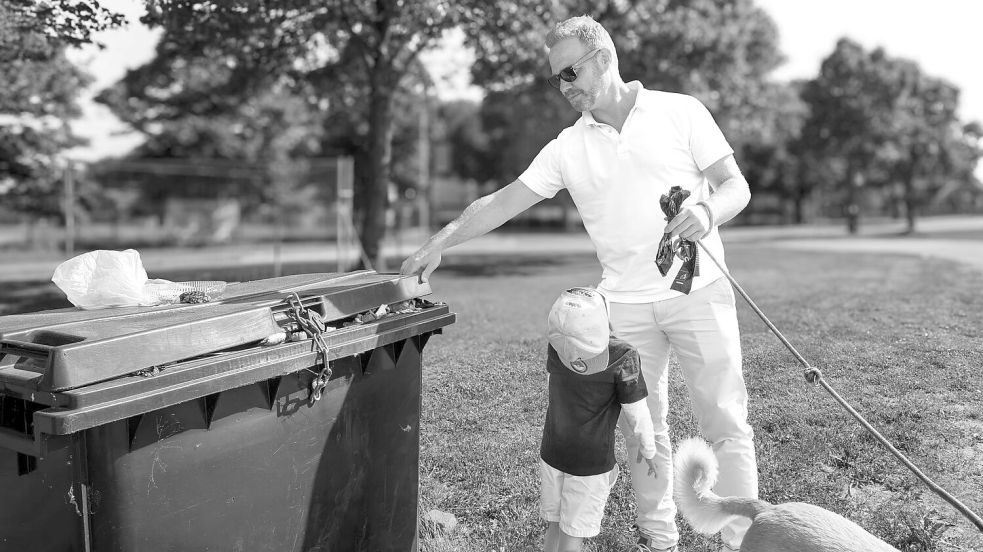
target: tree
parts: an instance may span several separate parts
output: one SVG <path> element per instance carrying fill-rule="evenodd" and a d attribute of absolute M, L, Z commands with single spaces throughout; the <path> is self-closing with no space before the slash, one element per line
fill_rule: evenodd
<path fill-rule="evenodd" d="M 62 214 L 60 202 L 65 164 L 61 158 L 63 150 L 82 144 L 82 140 L 72 133 L 68 124 L 70 120 L 79 116 L 78 95 L 91 81 L 90 77 L 69 62 L 64 55 L 65 47 L 91 43 L 94 33 L 123 24 L 123 17 L 101 7 L 98 2 L 0 0 L 0 101 L 0 196 L 5 206 L 13 210 L 40 216 L 56 216 Z"/>
<path fill-rule="evenodd" d="M 732 144 L 754 139 L 756 133 L 769 132 L 761 115 L 770 105 L 768 74 L 781 64 L 783 57 L 779 51 L 777 27 L 769 15 L 750 0 L 666 0 L 655 3 L 639 2 L 634 8 L 622 11 L 618 9 L 620 2 L 610 2 L 600 17 L 616 16 L 610 29 L 620 50 L 624 52 L 621 62 L 625 78 L 636 78 L 657 89 L 690 94 L 700 98 L 711 111 Z"/>
<path fill-rule="evenodd" d="M 957 168 L 953 171 L 953 177 L 959 184 L 959 194 L 954 193 L 945 199 L 957 202 L 952 207 L 956 210 L 962 210 L 971 205 L 971 201 L 983 196 L 983 184 L 977 176 L 976 172 L 980 162 L 983 161 L 983 125 L 978 121 L 972 121 L 963 125 L 955 134 L 954 146 L 951 151 L 952 164 Z M 964 200 L 963 204 L 959 204 L 960 199 Z"/>
<path fill-rule="evenodd" d="M 385 215 L 393 165 L 394 109 L 397 97 L 420 82 L 418 59 L 420 52 L 432 46 L 444 31 L 465 20 L 472 20 L 501 4 L 519 15 L 518 20 L 528 20 L 527 14 L 540 9 L 540 3 L 529 0 L 521 2 L 455 2 L 436 0 L 405 2 L 394 0 L 331 1 L 295 0 L 273 3 L 251 0 L 233 2 L 173 0 L 155 3 L 143 22 L 165 29 L 155 60 L 138 70 L 144 78 L 128 77 L 139 85 L 127 87 L 126 101 L 144 105 L 141 114 L 130 118 L 138 129 L 188 113 L 209 117 L 233 111 L 238 104 L 282 76 L 296 83 L 307 83 L 330 101 L 328 123 L 339 121 L 365 136 L 364 156 L 356 155 L 361 237 L 368 256 L 381 263 L 380 246 L 385 230 Z M 201 65 L 200 59 L 216 60 L 225 66 L 193 86 L 181 68 Z"/>
<path fill-rule="evenodd" d="M 509 91 L 493 92 L 486 95 L 480 111 L 482 125 L 489 136 L 489 154 L 492 161 L 488 177 L 496 180 L 499 186 L 503 186 L 518 177 L 530 163 L 543 146 L 558 135 L 561 130 L 576 120 L 578 114 L 572 111 L 564 97 L 540 79 Z"/>
<path fill-rule="evenodd" d="M 941 80 L 924 75 L 917 64 L 907 60 L 891 58 L 880 48 L 867 52 L 858 44 L 848 39 L 841 39 L 832 54 L 823 60 L 819 77 L 806 83 L 802 96 L 810 108 L 810 116 L 803 127 L 801 149 L 811 151 L 830 166 L 840 167 L 836 179 L 840 193 L 844 196 L 849 230 L 855 232 L 858 224 L 861 188 L 881 189 L 900 181 L 909 230 L 914 231 L 916 210 L 950 178 L 964 178 L 972 171 L 972 155 L 966 153 L 965 129 L 956 116 L 959 91 L 956 87 Z"/>
<path fill-rule="evenodd" d="M 886 55 L 879 49 L 869 56 L 858 43 L 845 38 L 839 40 L 833 53 L 822 62 L 819 76 L 805 84 L 802 95 L 803 99 L 810 107 L 810 115 L 803 128 L 801 147 L 813 152 L 832 166 L 840 167 L 835 179 L 843 196 L 844 209 L 851 234 L 858 229 L 860 192 L 866 182 L 865 175 L 870 173 L 877 150 L 886 139 L 884 119 L 890 111 L 893 99 L 889 85 L 877 72 L 887 69 L 882 65 Z"/>
<path fill-rule="evenodd" d="M 146 86 L 148 75 L 138 70 L 126 76 L 120 83 L 102 92 L 96 99 L 111 106 L 120 117 L 135 127 L 144 129 L 147 140 L 127 157 L 152 167 L 154 161 L 180 159 L 212 166 L 228 166 L 214 161 L 240 161 L 223 179 L 210 172 L 206 175 L 184 174 L 176 185 L 174 175 L 166 172 L 159 174 L 140 169 L 141 164 L 125 164 L 123 170 L 111 163 L 101 168 L 109 177 L 139 183 L 146 208 L 162 219 L 166 198 L 174 194 L 215 197 L 235 197 L 246 212 L 267 210 L 277 219 L 282 209 L 299 205 L 290 198 L 306 198 L 306 180 L 292 171 L 304 172 L 303 159 L 319 153 L 324 129 L 324 115 L 311 91 L 280 79 L 254 95 L 245 98 L 228 112 L 200 115 L 193 112 L 176 111 L 174 116 L 160 120 L 144 118 L 156 105 L 137 101 L 128 91 L 131 86 Z M 198 64 L 181 67 L 183 81 L 192 87 L 200 79 L 207 80 L 215 62 L 200 60 Z"/>
<path fill-rule="evenodd" d="M 438 131 L 437 138 L 450 149 L 445 165 L 442 169 L 461 178 L 483 184 L 491 179 L 495 172 L 496 164 L 490 138 L 484 127 L 481 117 L 481 112 L 484 102 L 480 103 L 469 100 L 453 100 L 439 104 L 437 111 Z"/>
<path fill-rule="evenodd" d="M 742 131 L 733 130 L 728 138 L 731 142 L 741 169 L 754 191 L 751 204 L 741 214 L 740 220 L 751 222 L 786 222 L 803 223 L 805 216 L 805 204 L 813 189 L 813 182 L 799 177 L 801 158 L 794 146 L 808 111 L 800 98 L 797 84 L 763 83 L 755 100 L 762 105 L 731 123 L 747 122 Z"/>
<path fill-rule="evenodd" d="M 101 6 L 98 0 L 83 2 L 71 0 L 51 0 L 40 2 L 33 0 L 0 0 L 0 62 L 28 59 L 38 61 L 44 61 L 58 56 L 63 48 L 69 46 L 76 47 L 92 43 L 94 33 L 114 28 L 125 23 L 125 17 Z"/>
<path fill-rule="evenodd" d="M 898 60 L 897 64 L 903 76 L 899 80 L 899 88 L 893 114 L 889 121 L 891 136 L 879 151 L 877 160 L 883 173 L 891 180 L 885 184 L 900 182 L 908 233 L 915 232 L 917 212 L 949 181 L 955 180 L 969 183 L 976 160 L 966 147 L 971 141 L 973 128 L 962 125 L 956 115 L 959 93 L 958 88 L 942 80 L 924 75 L 914 63 Z"/>
<path fill-rule="evenodd" d="M 20 212 L 43 216 L 56 216 L 61 214 L 61 192 L 65 163 L 60 158 L 62 151 L 81 144 L 82 140 L 71 132 L 68 121 L 80 115 L 80 110 L 77 104 L 78 92 L 89 84 L 89 77 L 68 61 L 62 53 L 44 60 L 16 59 L 0 63 L 0 104 L 0 193 L 6 207 Z"/>

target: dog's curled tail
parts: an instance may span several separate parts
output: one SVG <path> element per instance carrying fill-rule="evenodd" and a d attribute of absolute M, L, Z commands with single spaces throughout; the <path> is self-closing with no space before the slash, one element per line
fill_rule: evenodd
<path fill-rule="evenodd" d="M 739 516 L 753 519 L 770 506 L 767 502 L 755 499 L 740 497 L 720 497 L 711 490 L 717 480 L 718 464 L 711 448 L 702 439 L 691 437 L 680 443 L 674 455 L 674 499 L 683 516 L 695 531 L 708 534 L 716 533 L 734 517 Z"/>

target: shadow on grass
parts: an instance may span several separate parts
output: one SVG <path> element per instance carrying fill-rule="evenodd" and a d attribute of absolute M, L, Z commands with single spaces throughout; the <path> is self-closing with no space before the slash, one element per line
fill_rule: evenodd
<path fill-rule="evenodd" d="M 18 282 L 4 282 L 0 294 L 0 316 L 5 315 L 35 312 L 39 311 L 63 308 L 72 306 L 62 291 L 49 281 L 20 281 Z"/>
<path fill-rule="evenodd" d="M 505 255 L 464 255 L 445 258 L 438 269 L 441 274 L 451 275 L 464 278 L 477 277 L 524 276 L 539 274 L 545 269 L 585 264 L 597 263 L 596 258 L 591 254 L 566 254 L 546 256 L 541 254 Z"/>

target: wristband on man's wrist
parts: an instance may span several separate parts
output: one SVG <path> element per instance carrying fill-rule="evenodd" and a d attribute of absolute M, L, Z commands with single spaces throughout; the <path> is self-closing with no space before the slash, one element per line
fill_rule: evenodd
<path fill-rule="evenodd" d="M 708 226 L 706 234 L 704 234 L 704 237 L 711 232 L 714 227 L 714 215 L 712 210 L 706 201 L 701 201 L 696 204 L 703 207 L 708 217 Z"/>

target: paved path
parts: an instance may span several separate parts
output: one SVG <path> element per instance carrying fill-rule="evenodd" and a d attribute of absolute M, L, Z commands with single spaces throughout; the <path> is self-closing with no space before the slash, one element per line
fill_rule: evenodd
<path fill-rule="evenodd" d="M 904 223 L 893 221 L 882 221 L 862 226 L 860 237 L 848 237 L 842 224 L 829 225 L 752 227 L 724 228 L 723 235 L 726 243 L 754 242 L 773 247 L 803 250 L 891 253 L 939 257 L 968 263 L 983 270 L 983 240 L 959 239 L 935 239 L 928 237 L 898 237 Z M 166 248 L 141 250 L 142 262 L 152 278 L 164 271 L 243 266 L 272 265 L 274 261 L 274 244 L 265 243 L 195 248 Z M 496 231 L 449 250 L 446 255 L 505 253 L 548 254 L 593 253 L 593 246 L 583 231 L 564 233 L 522 233 Z M 4 252 L 0 267 L 0 281 L 47 280 L 65 257 L 57 253 Z M 281 247 L 280 259 L 283 264 L 306 262 L 331 265 L 337 261 L 338 251 L 333 243 L 286 243 Z M 979 231 L 983 236 L 983 216 L 969 217 L 929 217 L 919 221 L 919 231 L 926 236 L 941 232 L 964 231 Z M 426 240 L 426 235 L 418 232 L 398 240 L 390 239 L 382 247 L 388 258 L 403 258 Z M 354 254 L 350 249 L 348 258 Z"/>
<path fill-rule="evenodd" d="M 825 251 L 851 253 L 871 253 L 900 254 L 940 258 L 963 263 L 983 270 L 983 239 L 935 239 L 931 235 L 949 232 L 979 232 L 983 237 L 983 216 L 941 216 L 918 220 L 917 226 L 920 236 L 914 237 L 903 236 L 904 222 L 891 220 L 862 225 L 860 236 L 849 236 L 842 225 L 832 225 L 819 227 L 803 226 L 752 228 L 747 227 L 725 228 L 723 236 L 726 242 L 751 242 L 764 241 L 771 247 L 810 251 Z"/>
<path fill-rule="evenodd" d="M 903 238 L 884 239 L 868 238 L 859 238 L 855 239 L 826 239 L 810 240 L 796 239 L 775 241 L 768 245 L 775 247 L 800 250 L 857 253 L 881 253 L 915 255 L 928 258 L 935 257 L 960 262 L 983 270 L 983 240 L 945 240 L 914 238 L 907 239 Z"/>
<path fill-rule="evenodd" d="M 274 246 L 270 243 L 190 248 L 160 248 L 140 250 L 141 261 L 152 279 L 164 271 L 272 265 L 275 259 Z M 594 248 L 585 233 L 524 233 L 496 232 L 460 245 L 447 252 L 445 256 L 476 254 L 497 254 L 511 252 L 530 254 L 549 254 L 592 253 Z M 66 259 L 64 255 L 50 252 L 38 254 L 6 254 L 0 262 L 0 282 L 39 280 L 48 280 L 58 265 Z M 340 254 L 332 242 L 314 243 L 284 243 L 279 254 L 281 264 L 310 263 L 325 263 L 330 271 Z M 383 250 L 387 258 L 402 258 L 410 254 L 427 239 L 422 235 L 416 239 L 391 240 L 384 243 Z M 356 253 L 350 246 L 340 256 L 353 261 Z M 389 271 L 397 271 L 399 266 L 390 266 Z"/>

